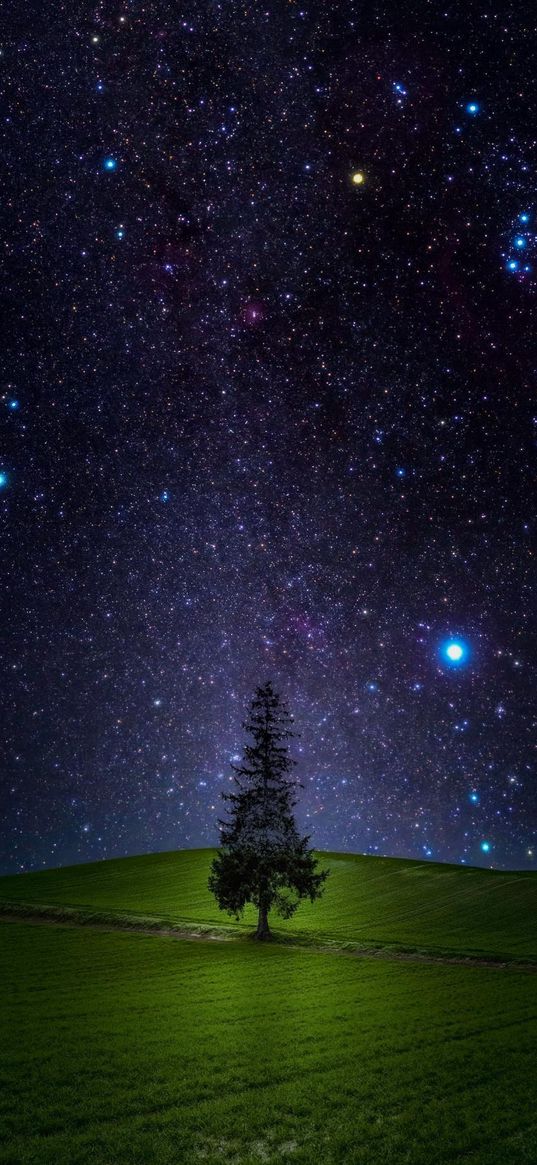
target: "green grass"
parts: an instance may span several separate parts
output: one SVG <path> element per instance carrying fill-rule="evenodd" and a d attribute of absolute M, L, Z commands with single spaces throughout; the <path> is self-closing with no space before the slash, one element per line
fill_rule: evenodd
<path fill-rule="evenodd" d="M 439 951 L 455 955 L 537 958 L 537 875 L 533 873 L 508 873 L 395 859 L 323 853 L 320 860 L 332 870 L 324 897 L 315 905 L 304 904 L 291 921 L 272 920 L 279 934 L 307 941 Z M 180 927 L 231 927 L 237 934 L 251 931 L 255 917 L 250 910 L 239 924 L 220 912 L 206 887 L 211 850 L 195 850 L 151 855 L 0 878 L 0 901 L 60 906 L 141 917 L 153 923 L 174 924 Z"/>
<path fill-rule="evenodd" d="M 269 945 L 197 943 L 122 933 L 10 922 L 0 928 L 4 1000 L 1 1051 L 0 1161 L 12 1165 L 196 1165 L 252 1165 L 294 1162 L 310 1165 L 439 1165 L 444 1161 L 470 1165 L 535 1165 L 537 1118 L 534 1101 L 537 1035 L 536 976 L 522 971 L 373 961 Z"/>
<path fill-rule="evenodd" d="M 516 962 L 537 960 L 537 877 L 340 854 L 321 855 L 332 871 L 323 900 L 303 907 L 289 924 L 278 923 L 278 937 L 302 946 L 247 942 L 254 915 L 237 924 L 218 911 L 206 888 L 211 850 L 151 855 L 0 879 L 0 903 L 10 904 L 12 919 L 0 924 L 0 956 L 3 988 L 0 1048 L 0 1165 L 362 1165 L 536 1165 L 537 975 Z M 73 921 L 178 928 L 225 935 L 228 942 L 195 941 L 88 926 L 25 922 L 13 912 L 36 914 L 43 909 Z M 391 956 L 403 948 L 460 957 L 496 957 L 511 966 L 491 966 L 356 958 L 337 949 L 374 947 Z"/>

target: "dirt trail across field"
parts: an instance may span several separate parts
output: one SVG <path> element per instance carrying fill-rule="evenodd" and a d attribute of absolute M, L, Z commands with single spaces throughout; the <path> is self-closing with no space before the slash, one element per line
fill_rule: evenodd
<path fill-rule="evenodd" d="M 95 930 L 103 932 L 118 931 L 158 938 L 170 938 L 192 942 L 249 942 L 249 937 L 216 928 L 185 928 L 154 925 L 148 926 L 133 920 L 120 918 L 104 920 L 72 911 L 71 917 L 66 913 L 61 914 L 53 907 L 33 910 L 27 905 L 0 906 L 0 922 L 24 922 L 29 924 Z M 402 950 L 341 945 L 336 942 L 329 943 L 301 942 L 295 937 L 287 939 L 276 936 L 273 940 L 273 945 L 317 954 L 346 956 L 351 958 L 372 959 L 385 961 L 451 965 L 473 967 L 485 967 L 498 970 L 514 970 L 537 974 L 537 962 L 528 962 L 507 957 L 492 957 L 445 953 L 423 950 Z"/>

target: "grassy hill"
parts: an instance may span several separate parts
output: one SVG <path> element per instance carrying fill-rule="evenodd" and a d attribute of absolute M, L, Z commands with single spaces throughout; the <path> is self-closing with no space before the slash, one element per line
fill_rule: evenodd
<path fill-rule="evenodd" d="M 201 850 L 125 859 L 0 879 L 0 973 L 3 983 L 0 1052 L 0 1165 L 459 1165 L 536 1165 L 537 974 L 515 961 L 535 957 L 536 877 L 339 854 L 321 855 L 333 871 L 324 899 L 278 930 L 303 946 L 244 942 L 254 918 L 235 925 L 219 913 L 205 888 L 211 851 Z M 194 942 L 151 933 L 113 929 L 114 922 L 139 920 L 225 935 L 227 942 Z M 502 955 L 502 964 L 403 961 L 393 956 L 400 946 L 454 955 Z M 69 917 L 69 925 L 26 922 L 14 912 L 36 917 L 39 908 Z M 340 950 L 374 946 L 391 957 L 354 958 Z M 73 924 L 107 916 L 111 929 Z"/>
<path fill-rule="evenodd" d="M 332 870 L 323 899 L 313 905 L 303 904 L 289 923 L 275 918 L 272 923 L 281 935 L 291 935 L 302 941 L 429 950 L 462 955 L 537 958 L 537 873 L 507 873 L 398 859 L 331 853 L 320 855 L 321 863 Z M 0 878 L 0 902 L 69 908 L 143 918 L 188 929 L 197 926 L 230 928 L 238 933 L 247 933 L 255 923 L 252 910 L 238 923 L 220 912 L 206 885 L 212 850 L 192 850 L 148 855 Z"/>

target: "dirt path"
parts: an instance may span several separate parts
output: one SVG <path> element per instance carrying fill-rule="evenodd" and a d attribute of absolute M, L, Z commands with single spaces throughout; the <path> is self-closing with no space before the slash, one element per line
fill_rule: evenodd
<path fill-rule="evenodd" d="M 321 944 L 275 939 L 274 944 L 286 949 L 306 951 L 315 954 L 326 954 L 373 960 L 487 968 L 499 970 L 513 970 L 537 974 L 537 963 L 500 957 L 496 959 L 470 955 L 454 955 L 423 951 L 398 951 L 387 948 L 361 948 L 351 949 L 333 944 Z M 164 937 L 193 942 L 226 942 L 249 941 L 247 937 L 212 929 L 203 930 L 160 927 L 150 927 L 119 919 L 115 922 L 82 917 L 54 916 L 52 907 L 50 914 L 44 910 L 33 913 L 26 907 L 19 911 L 14 907 L 7 910 L 0 909 L 0 922 L 23 922 L 29 924 L 83 929 L 87 928 L 103 932 L 117 932 L 137 934 L 159 938 Z"/>

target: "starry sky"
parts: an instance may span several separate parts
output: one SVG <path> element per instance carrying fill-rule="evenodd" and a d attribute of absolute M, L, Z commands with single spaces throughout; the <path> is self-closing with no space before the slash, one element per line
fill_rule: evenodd
<path fill-rule="evenodd" d="M 22 870 L 147 851 L 216 844 L 220 797 L 243 741 L 241 723 L 255 686 L 270 677 L 296 716 L 300 819 L 317 847 L 509 868 L 537 867 L 535 743 L 535 314 L 537 306 L 537 138 L 534 43 L 529 7 L 516 3 L 269 3 L 124 1 L 13 6 L 1 59 L 7 103 L 2 125 L 3 274 L 0 403 L 0 511 L 2 530 L 2 872 Z"/>

